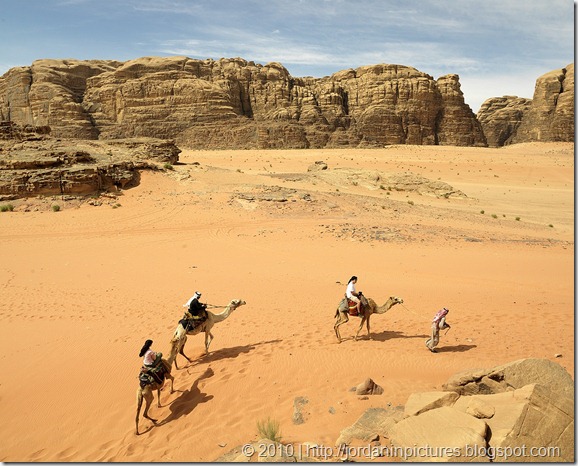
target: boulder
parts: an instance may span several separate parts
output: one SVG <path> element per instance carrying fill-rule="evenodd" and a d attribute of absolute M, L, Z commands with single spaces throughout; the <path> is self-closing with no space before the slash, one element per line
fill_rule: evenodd
<path fill-rule="evenodd" d="M 547 387 L 537 384 L 531 384 L 522 388 L 497 394 L 464 396 L 460 397 L 454 405 L 454 409 L 467 413 L 482 414 L 489 428 L 488 445 L 494 461 L 535 461 L 574 462 L 574 405 L 572 397 L 555 395 Z"/>
<path fill-rule="evenodd" d="M 404 411 L 405 416 L 413 416 L 418 415 L 426 411 L 444 406 L 452 406 L 459 397 L 458 393 L 451 391 L 445 392 L 424 392 L 411 394 L 406 403 Z"/>
<path fill-rule="evenodd" d="M 523 387 L 529 384 L 538 383 L 564 396 L 574 396 L 574 383 L 571 377 L 563 367 L 556 363 L 546 359 L 539 359 L 530 358 L 519 360 L 489 369 L 477 369 L 464 371 L 453 375 L 443 386 L 443 390 L 454 391 L 461 395 L 486 394 L 498 393 Z"/>
<path fill-rule="evenodd" d="M 388 438 L 391 428 L 404 417 L 403 411 L 403 407 L 391 407 L 387 408 L 369 408 L 363 414 L 353 425 L 341 430 L 340 435 L 335 444 L 336 446 L 347 445 L 351 443 L 354 439 L 370 442 L 377 435 Z"/>
<path fill-rule="evenodd" d="M 488 419 L 493 417 L 495 413 L 495 408 L 494 406 L 479 398 L 473 397 L 467 397 L 467 406 L 465 412 L 479 419 Z"/>
<path fill-rule="evenodd" d="M 464 461 L 464 457 L 469 461 L 487 461 L 485 454 L 478 454 L 484 452 L 487 445 L 486 441 L 487 427 L 486 423 L 452 407 L 443 407 L 427 411 L 417 416 L 406 417 L 391 427 L 389 434 L 394 453 L 405 460 L 422 462 L 427 461 Z"/>
<path fill-rule="evenodd" d="M 368 378 L 363 382 L 356 387 L 356 394 L 361 396 L 362 395 L 379 395 L 383 394 L 383 388 L 377 384 L 370 378 Z"/>

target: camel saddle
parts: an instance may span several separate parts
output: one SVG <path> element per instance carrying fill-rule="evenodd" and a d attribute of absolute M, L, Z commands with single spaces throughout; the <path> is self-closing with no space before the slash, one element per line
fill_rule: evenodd
<path fill-rule="evenodd" d="M 142 389 L 147 385 L 154 384 L 152 383 L 162 384 L 165 378 L 165 366 L 161 363 L 162 355 L 159 357 L 157 357 L 153 364 L 149 366 L 145 365 L 142 366 L 139 376 L 140 385 Z"/>
<path fill-rule="evenodd" d="M 347 300 L 349 315 L 352 316 L 359 316 L 359 314 L 357 310 L 357 303 L 348 298 L 346 298 Z M 363 304 L 361 303 L 360 309 L 361 308 L 362 309 Z"/>
<path fill-rule="evenodd" d="M 208 316 L 206 314 L 202 317 L 196 319 L 192 317 L 190 313 L 185 313 L 185 316 L 178 323 L 182 325 L 186 332 L 192 331 L 193 330 L 207 319 Z"/>

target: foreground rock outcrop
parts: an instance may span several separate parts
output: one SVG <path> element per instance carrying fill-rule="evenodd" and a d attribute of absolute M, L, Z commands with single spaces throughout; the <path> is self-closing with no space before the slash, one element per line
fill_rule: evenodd
<path fill-rule="evenodd" d="M 56 139 L 46 135 L 46 127 L 34 128 L 21 128 L 11 123 L 0 124 L 0 199 L 11 199 L 39 195 L 89 195 L 112 189 L 126 188 L 139 182 L 139 170 L 147 168 L 159 169 L 177 162 L 180 151 L 172 141 L 149 138 L 139 138 L 124 140 L 90 141 L 75 141 Z"/>
<path fill-rule="evenodd" d="M 477 117 L 483 129 L 484 134 L 490 147 L 499 147 L 507 144 L 540 141 L 574 142 L 574 64 L 569 64 L 564 68 L 551 71 L 539 77 L 536 82 L 533 100 L 513 96 L 495 97 L 485 101 L 478 112 Z"/>
<path fill-rule="evenodd" d="M 367 461 L 381 456 L 394 460 L 421 462 L 574 462 L 574 383 L 569 374 L 558 364 L 542 359 L 524 359 L 492 368 L 467 371 L 454 375 L 444 386 L 445 391 L 412 394 L 405 407 L 369 408 L 353 425 L 343 429 L 334 446 L 326 446 L 309 443 L 284 445 L 276 441 L 263 439 L 234 448 L 215 461 L 222 462 L 262 462 Z M 360 442 L 365 442 L 363 446 L 355 447 Z"/>
<path fill-rule="evenodd" d="M 356 440 L 366 441 L 380 437 L 388 439 L 391 445 L 386 452 L 403 460 L 414 461 L 465 461 L 570 462 L 574 461 L 574 384 L 572 378 L 561 366 L 548 360 L 536 359 L 525 359 L 489 369 L 479 369 L 456 374 L 443 387 L 445 391 L 411 394 L 403 411 L 371 408 L 353 425 L 343 430 L 335 445 L 349 444 Z"/>
<path fill-rule="evenodd" d="M 37 60 L 29 67 L 13 68 L 0 78 L 0 120 L 11 121 L 20 125 L 49 126 L 55 138 L 112 139 L 145 136 L 176 140 L 179 145 L 190 148 L 311 148 L 355 146 L 382 146 L 388 144 L 433 144 L 471 146 L 486 146 L 481 127 L 469 106 L 465 104 L 458 77 L 453 73 L 436 79 L 409 66 L 381 64 L 345 70 L 323 78 L 295 78 L 279 63 L 259 64 L 241 59 L 196 60 L 185 57 L 145 57 L 125 62 L 90 60 Z"/>

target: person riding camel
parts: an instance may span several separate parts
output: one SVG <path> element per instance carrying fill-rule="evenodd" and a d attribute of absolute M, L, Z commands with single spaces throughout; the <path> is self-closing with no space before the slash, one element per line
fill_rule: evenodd
<path fill-rule="evenodd" d="M 189 309 L 185 312 L 184 319 L 188 321 L 187 327 L 186 325 L 187 330 L 191 330 L 199 324 L 207 319 L 208 315 L 206 310 L 207 304 L 201 303 L 199 301 L 201 293 L 197 291 L 194 294 L 183 306 Z"/>
<path fill-rule="evenodd" d="M 355 285 L 357 282 L 357 276 L 352 276 L 349 281 L 347 286 L 345 295 L 347 299 L 353 301 L 356 305 L 358 315 L 361 314 L 361 303 L 360 298 L 362 293 L 356 291 Z"/>
<path fill-rule="evenodd" d="M 162 357 L 162 353 L 153 351 L 151 348 L 153 341 L 149 339 L 144 344 L 139 353 L 139 357 L 143 357 L 143 364 L 139 376 L 141 382 L 141 386 L 155 382 L 160 383 L 164 377 L 164 368 L 162 364 L 160 364 Z"/>

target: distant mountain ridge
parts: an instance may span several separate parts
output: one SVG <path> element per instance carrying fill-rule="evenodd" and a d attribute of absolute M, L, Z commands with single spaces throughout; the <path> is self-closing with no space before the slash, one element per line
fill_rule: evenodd
<path fill-rule="evenodd" d="M 487 99 L 476 116 L 465 102 L 457 75 L 449 74 L 436 79 L 409 66 L 382 64 L 344 70 L 323 78 L 295 78 L 279 63 L 258 64 L 241 58 L 200 60 L 183 57 L 144 57 L 124 62 L 109 60 L 36 60 L 31 66 L 12 68 L 0 78 L 0 120 L 22 125 L 49 127 L 52 137 L 82 139 L 111 139 L 141 137 L 172 139 L 182 148 L 222 149 L 358 147 L 378 147 L 393 144 L 476 146 L 493 146 L 533 140 L 554 141 L 574 141 L 574 116 L 573 64 L 538 78 L 534 100 L 522 102 L 511 97 Z"/>

